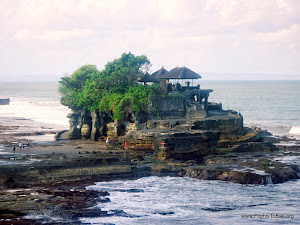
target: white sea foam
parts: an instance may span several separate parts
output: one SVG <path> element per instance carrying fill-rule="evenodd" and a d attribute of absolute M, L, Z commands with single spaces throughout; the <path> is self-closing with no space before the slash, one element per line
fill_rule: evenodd
<path fill-rule="evenodd" d="M 175 177 L 147 177 L 135 180 L 100 182 L 86 188 L 90 190 L 107 190 L 110 194 L 109 198 L 111 202 L 97 204 L 103 211 L 107 211 L 111 214 L 117 210 L 123 210 L 122 214 L 108 217 L 90 218 L 81 218 L 81 222 L 95 224 L 170 224 L 236 224 L 247 223 L 248 221 L 241 219 L 241 215 L 246 214 L 278 214 L 276 213 L 295 215 L 299 215 L 299 193 L 299 180 L 276 185 L 243 185 L 226 182 L 216 181 L 204 181 L 195 179 Z M 296 216 L 294 220 L 288 219 L 277 219 L 276 223 L 291 223 L 299 224 L 300 220 Z M 251 224 L 262 224 L 258 217 L 251 219 Z M 274 224 L 272 220 L 264 224 Z M 129 191 L 133 189 L 138 191 Z"/>
<path fill-rule="evenodd" d="M 293 126 L 289 132 L 291 134 L 300 135 L 300 127 L 295 126 L 294 128 Z"/>
<path fill-rule="evenodd" d="M 60 104 L 60 95 L 58 91 L 58 82 L 42 82 L 40 83 L 0 83 L 0 91 L 1 89 L 0 97 L 9 97 L 11 101 L 9 105 L 2 105 L 0 113 L 0 122 L 5 125 L 12 126 L 23 126 L 30 127 L 34 125 L 37 128 L 42 127 L 46 127 L 54 129 L 68 129 L 68 120 L 66 117 L 71 110 L 67 107 Z M 21 119 L 23 119 L 30 120 L 28 123 Z"/>
<path fill-rule="evenodd" d="M 41 99 L 35 100 L 38 101 L 38 100 L 41 102 L 31 102 L 27 99 L 22 100 L 18 100 L 14 101 L 13 98 L 10 105 L 6 105 L 1 107 L 1 112 L 0 116 L 5 117 L 16 117 L 28 119 L 47 124 L 52 124 L 64 127 L 68 127 L 68 120 L 66 116 L 70 110 L 67 107 L 60 105 L 59 101 L 42 101 Z"/>

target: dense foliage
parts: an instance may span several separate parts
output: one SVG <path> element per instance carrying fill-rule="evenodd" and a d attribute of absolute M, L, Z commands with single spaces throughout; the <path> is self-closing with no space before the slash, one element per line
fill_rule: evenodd
<path fill-rule="evenodd" d="M 92 111 L 96 110 L 112 114 L 114 119 L 124 120 L 132 112 L 138 114 L 141 110 L 145 110 L 153 93 L 154 93 L 159 89 L 159 85 L 146 85 L 138 84 L 135 80 L 135 75 L 139 72 L 147 70 L 150 66 L 150 62 L 146 56 L 136 56 L 130 53 L 124 53 L 121 57 L 111 62 L 107 63 L 104 70 L 100 71 L 93 65 L 85 65 L 78 69 L 70 76 L 62 77 L 60 81 L 61 86 L 60 90 L 63 96 L 61 99 L 61 103 L 72 108 L 82 108 Z"/>

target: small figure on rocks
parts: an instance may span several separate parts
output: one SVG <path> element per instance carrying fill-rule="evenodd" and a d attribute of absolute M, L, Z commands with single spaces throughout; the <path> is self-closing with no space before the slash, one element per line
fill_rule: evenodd
<path fill-rule="evenodd" d="M 124 151 L 124 157 L 126 157 L 127 152 L 127 148 L 128 146 L 126 141 L 125 140 Z"/>
<path fill-rule="evenodd" d="M 13 147 L 13 151 L 14 153 L 16 149 L 16 145 L 14 143 Z"/>
<path fill-rule="evenodd" d="M 109 137 L 107 137 L 106 142 L 106 144 L 109 143 Z"/>
<path fill-rule="evenodd" d="M 20 141 L 19 146 L 19 150 L 21 150 L 23 145 Z"/>
<path fill-rule="evenodd" d="M 26 144 L 27 150 L 28 150 L 30 145 L 28 140 Z"/>

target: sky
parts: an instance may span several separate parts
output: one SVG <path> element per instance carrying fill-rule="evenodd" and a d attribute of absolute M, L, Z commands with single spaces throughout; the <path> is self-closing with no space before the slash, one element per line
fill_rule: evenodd
<path fill-rule="evenodd" d="M 0 81 L 45 80 L 56 80 L 65 75 L 69 75 L 84 64 L 95 64 L 99 70 L 103 69 L 106 63 L 120 57 L 123 52 L 130 52 L 136 55 L 145 55 L 150 59 L 152 66 L 149 72 L 154 72 L 163 66 L 168 70 L 178 66 L 185 66 L 202 75 L 203 79 L 211 80 L 238 79 L 265 79 L 269 80 L 294 79 L 300 80 L 300 0 L 295 0 L 0 0 Z"/>

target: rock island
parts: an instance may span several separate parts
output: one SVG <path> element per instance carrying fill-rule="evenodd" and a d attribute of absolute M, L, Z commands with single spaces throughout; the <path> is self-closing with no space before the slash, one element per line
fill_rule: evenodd
<path fill-rule="evenodd" d="M 98 208 L 90 208 L 98 201 L 109 201 L 108 192 L 87 191 L 84 187 L 97 181 L 120 179 L 134 179 L 146 176 L 179 176 L 200 179 L 229 181 L 242 184 L 276 184 L 299 178 L 299 168 L 295 165 L 281 162 L 277 157 L 299 155 L 299 147 L 279 146 L 273 145 L 277 140 L 268 132 L 259 128 L 244 127 L 242 114 L 232 110 L 224 110 L 221 103 L 209 102 L 209 96 L 214 90 L 201 88 L 200 75 L 186 67 L 176 67 L 168 71 L 163 68 L 151 74 L 147 73 L 150 63 L 146 56 L 136 56 L 130 53 L 124 53 L 121 57 L 107 64 L 102 72 L 92 65 L 82 66 L 70 76 L 62 77 L 60 90 L 62 94 L 61 103 L 71 108 L 72 112 L 68 115 L 70 126 L 69 130 L 56 133 L 56 143 L 43 146 L 34 146 L 28 151 L 36 155 L 23 156 L 22 161 L 36 159 L 35 163 L 4 166 L 0 168 L 1 199 L 0 203 L 1 219 L 5 218 L 15 222 L 40 223 L 40 219 L 24 219 L 23 215 L 41 214 L 41 211 L 49 217 L 60 217 L 68 220 L 73 224 L 79 223 L 78 218 L 85 217 L 118 215 L 121 211 L 107 213 Z"/>

